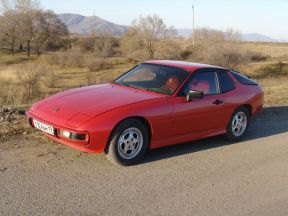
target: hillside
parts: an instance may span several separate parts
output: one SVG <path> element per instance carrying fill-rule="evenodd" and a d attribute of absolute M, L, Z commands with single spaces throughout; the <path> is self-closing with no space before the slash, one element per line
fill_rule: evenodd
<path fill-rule="evenodd" d="M 108 21 L 96 16 L 85 16 L 77 14 L 66 13 L 64 14 L 60 14 L 58 15 L 62 22 L 66 24 L 70 33 L 74 33 L 84 35 L 90 35 L 95 33 L 99 35 L 104 32 L 110 32 L 116 36 L 120 36 L 128 30 L 129 26 L 121 25 L 116 24 Z M 255 33 L 250 33 L 248 34 L 243 34 L 242 37 L 244 41 L 259 42 L 280 42 L 273 38 L 263 35 Z M 187 28 L 177 29 L 178 35 L 186 38 L 191 36 L 192 32 L 192 29 Z"/>
<path fill-rule="evenodd" d="M 253 33 L 249 33 L 251 34 L 243 34 L 243 40 L 253 42 L 277 42 L 279 41 L 275 39 L 261 34 Z"/>
<path fill-rule="evenodd" d="M 87 35 L 90 35 L 94 33 L 94 32 L 99 35 L 100 34 L 104 32 L 110 32 L 114 35 L 119 36 L 126 32 L 128 28 L 127 26 L 119 25 L 110 22 L 100 18 L 96 16 L 84 16 L 77 14 L 58 14 L 59 18 L 67 25 L 69 31 L 72 33 Z"/>

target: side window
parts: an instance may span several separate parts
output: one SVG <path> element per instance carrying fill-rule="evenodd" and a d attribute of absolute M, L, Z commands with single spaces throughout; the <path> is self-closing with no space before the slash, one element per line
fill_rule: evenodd
<path fill-rule="evenodd" d="M 216 73 L 214 72 L 199 72 L 194 75 L 193 76 L 191 81 L 188 86 L 188 91 L 192 90 L 203 91 L 205 95 L 218 94 L 216 78 Z"/>
<path fill-rule="evenodd" d="M 233 80 L 231 78 L 226 71 L 222 70 L 224 71 L 217 71 L 217 74 L 219 82 L 220 92 L 223 93 L 228 92 L 234 89 L 235 88 L 235 84 Z"/>

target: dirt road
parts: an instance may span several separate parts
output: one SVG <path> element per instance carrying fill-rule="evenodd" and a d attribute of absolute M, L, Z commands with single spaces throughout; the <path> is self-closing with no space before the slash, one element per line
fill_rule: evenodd
<path fill-rule="evenodd" d="M 258 117 L 253 120 L 246 139 L 235 144 L 229 144 L 218 137 L 152 151 L 148 153 L 144 162 L 136 166 L 123 168 L 112 165 L 101 155 L 86 154 L 47 140 L 46 138 L 39 138 L 38 134 L 18 135 L 0 142 L 0 215 L 230 215 L 288 215 L 288 106 L 284 107 L 265 108 L 264 112 Z"/>

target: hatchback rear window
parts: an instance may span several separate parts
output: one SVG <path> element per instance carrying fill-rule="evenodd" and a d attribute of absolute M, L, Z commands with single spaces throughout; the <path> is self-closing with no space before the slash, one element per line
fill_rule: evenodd
<path fill-rule="evenodd" d="M 230 71 L 234 78 L 235 77 L 241 84 L 250 85 L 258 85 L 258 83 L 254 80 L 253 80 L 250 78 L 240 73 L 234 71 Z"/>

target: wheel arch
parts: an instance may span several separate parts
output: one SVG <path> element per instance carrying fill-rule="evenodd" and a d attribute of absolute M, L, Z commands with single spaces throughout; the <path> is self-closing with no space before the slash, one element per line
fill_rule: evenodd
<path fill-rule="evenodd" d="M 250 118 L 252 115 L 252 106 L 249 104 L 245 104 L 240 106 L 236 109 L 239 109 L 241 107 L 245 107 L 248 111 Z"/>
<path fill-rule="evenodd" d="M 148 146 L 150 146 L 151 139 L 152 135 L 152 128 L 151 124 L 145 117 L 141 116 L 129 116 L 131 117 L 127 117 L 121 120 L 115 125 L 111 131 L 105 147 L 104 151 L 106 154 L 109 146 L 109 143 L 115 130 L 121 123 L 130 119 L 136 119 L 140 121 L 140 122 L 144 124 L 144 125 L 147 129 L 148 135 L 149 135 L 148 140 L 149 138 L 149 142 Z"/>
<path fill-rule="evenodd" d="M 230 118 L 226 127 L 226 129 L 229 125 L 231 119 L 235 111 L 242 107 L 246 108 L 248 112 L 250 118 L 252 115 L 252 106 L 249 104 L 243 104 L 238 106 L 233 110 L 233 112 L 231 114 Z"/>

